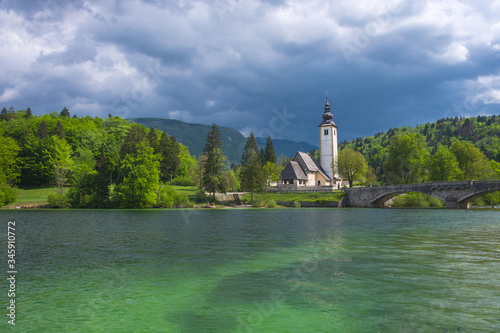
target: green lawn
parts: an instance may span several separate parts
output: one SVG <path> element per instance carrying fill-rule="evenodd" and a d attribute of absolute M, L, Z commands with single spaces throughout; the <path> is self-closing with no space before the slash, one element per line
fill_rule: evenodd
<path fill-rule="evenodd" d="M 276 201 L 291 201 L 289 202 L 298 201 L 308 201 L 312 202 L 325 201 L 339 201 L 344 197 L 344 192 L 337 191 L 335 192 L 320 192 L 298 193 L 268 193 L 268 200 L 272 199 Z M 254 200 L 259 199 L 264 199 L 264 193 L 254 193 Z M 250 194 L 246 194 L 242 196 L 242 201 L 247 203 L 250 202 Z"/>
<path fill-rule="evenodd" d="M 197 192 L 198 188 L 197 186 L 184 186 L 168 185 L 171 187 L 175 190 L 175 192 L 182 194 L 193 195 Z"/>
<path fill-rule="evenodd" d="M 57 190 L 57 187 L 40 187 L 42 188 L 22 189 L 16 189 L 17 194 L 17 198 L 15 202 L 6 206 L 11 206 L 34 205 L 43 205 L 48 203 L 47 198 L 49 193 Z M 65 191 L 68 189 L 66 187 Z"/>

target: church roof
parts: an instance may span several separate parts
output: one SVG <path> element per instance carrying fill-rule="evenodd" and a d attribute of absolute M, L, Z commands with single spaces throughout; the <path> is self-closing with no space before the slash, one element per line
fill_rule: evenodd
<path fill-rule="evenodd" d="M 312 156 L 306 153 L 298 151 L 294 158 L 294 159 L 287 164 L 281 174 L 281 179 L 297 179 L 306 180 L 308 179 L 307 174 L 311 172 L 317 172 L 321 174 L 326 180 L 332 180 L 326 173 L 320 165 L 316 162 Z"/>
<path fill-rule="evenodd" d="M 326 174 L 326 173 L 322 167 L 317 163 L 311 155 L 303 152 L 298 151 L 294 159 L 296 161 L 298 161 L 302 168 L 307 173 L 308 171 L 315 172 L 319 172 L 325 179 L 330 180 L 332 179 Z"/>
<path fill-rule="evenodd" d="M 281 173 L 281 179 L 285 179 L 289 180 L 292 179 L 296 179 L 307 180 L 308 178 L 307 176 L 302 169 L 299 163 L 295 161 L 290 161 L 285 167 Z"/>

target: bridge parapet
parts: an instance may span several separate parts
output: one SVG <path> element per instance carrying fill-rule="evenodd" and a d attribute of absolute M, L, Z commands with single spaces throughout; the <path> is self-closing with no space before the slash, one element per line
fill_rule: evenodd
<path fill-rule="evenodd" d="M 384 202 L 397 195 L 410 192 L 418 192 L 433 196 L 446 202 L 447 208 L 468 208 L 468 203 L 474 199 L 484 194 L 491 192 L 500 190 L 500 181 L 454 181 L 452 182 L 439 182 L 412 184 L 406 184 L 382 186 L 365 187 L 345 189 L 346 194 L 342 203 L 346 207 L 383 207 Z"/>

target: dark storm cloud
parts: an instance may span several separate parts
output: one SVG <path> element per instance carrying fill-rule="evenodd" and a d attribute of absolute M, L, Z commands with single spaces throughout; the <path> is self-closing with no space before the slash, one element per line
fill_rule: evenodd
<path fill-rule="evenodd" d="M 251 130 L 259 135 L 308 141 L 317 144 L 317 132 L 327 91 L 341 140 L 369 135 L 398 126 L 407 126 L 436 120 L 441 117 L 498 113 L 497 107 L 500 102 L 500 27 L 496 19 L 500 13 L 498 2 L 424 1 L 397 0 L 384 2 L 363 1 L 349 2 L 268 0 L 161 1 L 157 0 L 99 1 L 42 0 L 37 2 L 27 1 L 4 1 L 0 3 L 0 41 L 4 46 L 0 53 L 0 105 L 22 108 L 29 106 L 38 114 L 68 108 L 79 115 L 106 116 L 110 113 L 126 117 L 148 116 L 174 118 L 192 122 L 211 123 L 234 127 L 247 135 Z"/>

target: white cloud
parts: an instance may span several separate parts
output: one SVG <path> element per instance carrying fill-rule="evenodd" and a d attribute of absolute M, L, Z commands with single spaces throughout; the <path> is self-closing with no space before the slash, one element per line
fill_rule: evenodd
<path fill-rule="evenodd" d="M 189 111 L 173 110 L 175 111 L 169 111 L 168 113 L 168 117 L 171 119 L 175 119 L 187 122 L 189 122 L 193 121 L 193 118 Z"/>

